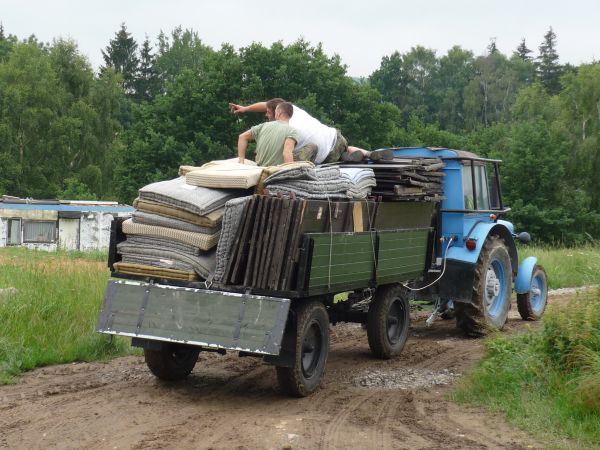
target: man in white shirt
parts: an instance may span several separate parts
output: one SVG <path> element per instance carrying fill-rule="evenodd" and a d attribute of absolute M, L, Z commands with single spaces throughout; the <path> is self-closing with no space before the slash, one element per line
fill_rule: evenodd
<path fill-rule="evenodd" d="M 372 152 L 356 147 L 349 146 L 345 137 L 335 128 L 325 125 L 297 106 L 293 104 L 293 114 L 289 121 L 289 125 L 298 131 L 299 138 L 293 152 L 294 160 L 308 160 L 317 164 L 334 162 L 339 160 L 350 161 L 361 161 L 369 158 L 373 160 L 386 159 L 393 159 L 393 152 L 389 150 L 380 150 Z M 274 120 L 274 115 L 277 105 L 285 101 L 280 98 L 275 98 L 265 102 L 260 102 L 245 106 L 229 103 L 229 107 L 232 113 L 237 114 L 249 112 L 264 112 L 269 121 Z"/>

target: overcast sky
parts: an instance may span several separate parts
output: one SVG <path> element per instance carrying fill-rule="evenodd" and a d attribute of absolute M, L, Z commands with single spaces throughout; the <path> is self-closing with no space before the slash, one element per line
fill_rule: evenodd
<path fill-rule="evenodd" d="M 302 36 L 314 45 L 321 41 L 327 54 L 339 53 L 351 76 L 367 76 L 378 68 L 382 57 L 396 51 L 404 52 L 419 44 L 436 50 L 440 56 L 455 44 L 471 50 L 477 55 L 484 53 L 490 39 L 495 37 L 499 50 L 509 55 L 524 37 L 535 55 L 547 29 L 552 26 L 557 36 L 557 47 L 561 62 L 577 65 L 600 58 L 600 0 L 506 0 L 502 1 L 470 0 L 424 0 L 419 1 L 367 0 L 307 0 L 292 2 L 265 0 L 179 0 L 166 1 L 150 0 L 50 0 L 14 1 L 0 0 L 0 19 L 6 32 L 22 38 L 35 34 L 40 40 L 49 41 L 58 36 L 74 38 L 96 69 L 102 62 L 101 49 L 105 47 L 123 21 L 139 44 L 147 34 L 153 43 L 161 30 L 168 32 L 179 25 L 196 30 L 204 43 L 218 49 L 225 41 L 239 48 L 258 41 L 267 46 L 278 39 L 288 44 Z"/>

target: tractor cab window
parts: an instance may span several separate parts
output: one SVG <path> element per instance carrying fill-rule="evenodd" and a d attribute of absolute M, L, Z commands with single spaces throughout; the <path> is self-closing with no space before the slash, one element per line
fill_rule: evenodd
<path fill-rule="evenodd" d="M 463 162 L 462 171 L 463 192 L 464 200 L 464 208 L 468 210 L 487 210 L 500 209 L 501 207 L 496 169 L 493 163 L 478 161 L 467 160 Z"/>

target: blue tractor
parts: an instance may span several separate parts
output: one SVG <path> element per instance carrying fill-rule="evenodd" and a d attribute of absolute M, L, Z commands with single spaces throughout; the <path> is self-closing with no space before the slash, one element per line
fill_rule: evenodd
<path fill-rule="evenodd" d="M 489 330 L 501 329 L 507 320 L 513 289 L 516 293 L 518 310 L 523 320 L 537 320 L 543 315 L 547 300 L 547 274 L 534 256 L 526 258 L 519 266 L 515 241 L 530 242 L 530 235 L 525 232 L 516 234 L 512 223 L 500 218 L 511 210 L 502 203 L 499 169 L 499 160 L 481 158 L 470 152 L 457 150 L 424 148 L 401 148 L 393 150 L 396 158 L 439 157 L 445 162 L 444 197 L 434 218 L 434 230 L 439 234 L 435 238 L 437 262 L 425 278 L 426 289 L 416 287 L 436 300 L 436 309 L 431 318 L 455 316 L 458 327 L 470 335 L 480 335 Z M 439 272 L 437 276 L 435 266 Z"/>

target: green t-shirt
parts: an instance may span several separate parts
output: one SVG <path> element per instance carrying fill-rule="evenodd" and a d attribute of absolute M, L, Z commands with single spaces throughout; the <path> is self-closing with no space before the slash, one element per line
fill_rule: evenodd
<path fill-rule="evenodd" d="M 283 151 L 285 140 L 289 138 L 293 139 L 297 144 L 298 140 L 298 132 L 286 123 L 277 121 L 273 121 L 260 124 L 251 128 L 252 135 L 256 142 L 256 163 L 263 167 L 283 164 Z"/>

